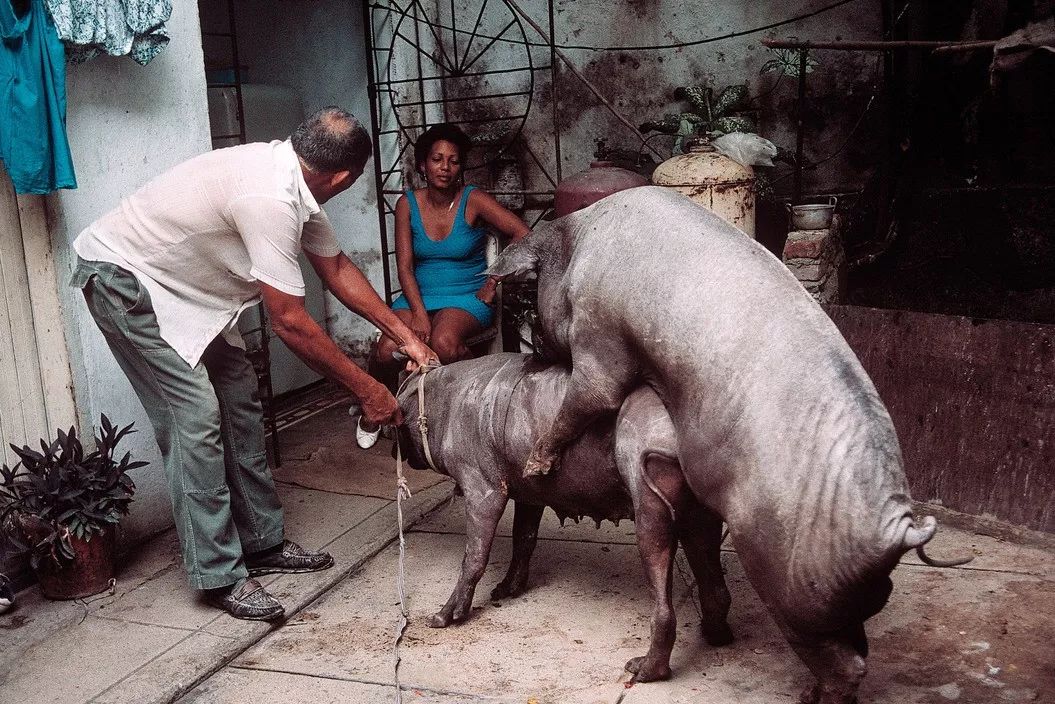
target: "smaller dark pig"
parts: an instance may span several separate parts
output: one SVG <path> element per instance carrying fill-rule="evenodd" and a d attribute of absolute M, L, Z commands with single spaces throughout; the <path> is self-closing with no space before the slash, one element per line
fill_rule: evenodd
<path fill-rule="evenodd" d="M 560 366 L 547 366 L 528 355 L 498 354 L 448 365 L 429 372 L 424 380 L 424 407 L 430 453 L 436 470 L 453 478 L 465 496 L 467 542 L 459 579 L 449 600 L 427 623 L 433 627 L 445 627 L 468 617 L 476 585 L 484 573 L 496 528 L 510 497 L 515 500 L 513 555 L 507 574 L 492 592 L 492 599 L 516 595 L 526 588 L 530 560 L 544 508 L 549 505 L 561 518 L 589 516 L 598 522 L 636 517 L 637 542 L 654 602 L 650 649 L 645 656 L 632 659 L 626 666 L 640 682 L 670 677 L 669 659 L 675 638 L 676 617 L 671 601 L 671 571 L 679 539 L 698 582 L 704 639 L 713 645 L 725 645 L 733 639 L 726 620 L 731 601 L 720 563 L 721 519 L 696 501 L 686 485 L 677 460 L 675 429 L 657 395 L 646 386 L 628 396 L 618 415 L 604 417 L 564 450 L 562 472 L 525 478 L 521 471 L 539 432 L 551 424 L 566 392 L 571 374 Z M 400 442 L 412 467 L 427 468 L 419 422 L 418 376 L 398 397 L 407 421 L 399 430 Z"/>

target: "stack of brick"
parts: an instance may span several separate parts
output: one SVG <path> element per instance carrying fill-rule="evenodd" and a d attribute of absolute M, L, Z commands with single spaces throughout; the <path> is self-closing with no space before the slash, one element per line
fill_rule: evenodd
<path fill-rule="evenodd" d="M 840 234 L 841 219 L 836 215 L 829 229 L 790 231 L 783 252 L 783 261 L 811 295 L 822 304 L 836 303 L 845 288 L 846 260 Z"/>

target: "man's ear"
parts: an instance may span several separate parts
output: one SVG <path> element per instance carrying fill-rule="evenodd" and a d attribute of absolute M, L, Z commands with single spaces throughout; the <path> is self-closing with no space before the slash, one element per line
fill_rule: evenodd
<path fill-rule="evenodd" d="M 351 186 L 355 179 L 352 175 L 352 172 L 348 170 L 343 170 L 334 173 L 330 176 L 329 183 L 330 188 L 337 192 L 344 190 Z"/>
<path fill-rule="evenodd" d="M 541 233 L 534 232 L 505 248 L 485 273 L 490 276 L 507 277 L 514 279 L 523 279 L 527 274 L 537 271 L 543 238 Z"/>

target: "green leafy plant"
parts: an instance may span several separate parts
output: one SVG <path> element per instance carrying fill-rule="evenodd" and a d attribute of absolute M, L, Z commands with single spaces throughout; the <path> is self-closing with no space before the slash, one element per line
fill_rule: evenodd
<path fill-rule="evenodd" d="M 807 50 L 801 49 L 797 50 L 793 49 L 773 48 L 774 57 L 764 63 L 760 70 L 760 74 L 775 72 L 782 76 L 798 78 L 800 73 L 800 67 L 807 74 L 811 73 L 821 64 L 810 56 Z M 805 59 L 805 66 L 802 67 L 800 55 L 801 51 L 807 51 Z"/>
<path fill-rule="evenodd" d="M 653 131 L 677 136 L 674 146 L 675 153 L 683 153 L 686 140 L 698 136 L 716 137 L 731 132 L 755 132 L 755 121 L 744 113 L 748 109 L 749 95 L 747 85 L 741 84 L 726 87 L 715 95 L 713 89 L 705 85 L 680 87 L 675 90 L 674 97 L 689 102 L 692 111 L 665 114 L 661 120 L 645 122 L 639 127 L 643 133 Z"/>
<path fill-rule="evenodd" d="M 102 414 L 100 432 L 95 438 L 96 450 L 86 454 L 75 428 L 57 432 L 57 437 L 50 441 L 40 440 L 40 452 L 28 446 L 10 446 L 21 460 L 12 468 L 5 464 L 0 467 L 0 527 L 7 538 L 19 549 L 29 551 L 34 570 L 47 558 L 62 566 L 75 558 L 70 536 L 86 541 L 117 523 L 126 515 L 136 487 L 128 472 L 148 463 L 131 460 L 131 454 L 126 452 L 119 460 L 115 459 L 116 448 L 123 438 L 134 431 L 133 424 L 118 429 Z"/>

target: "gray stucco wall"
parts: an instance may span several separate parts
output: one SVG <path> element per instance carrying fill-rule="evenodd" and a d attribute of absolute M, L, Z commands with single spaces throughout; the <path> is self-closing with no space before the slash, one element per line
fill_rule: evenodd
<path fill-rule="evenodd" d="M 695 46 L 657 50 L 597 51 L 579 48 L 564 49 L 578 70 L 634 125 L 690 108 L 673 97 L 675 86 L 706 84 L 718 91 L 731 84 L 747 83 L 760 114 L 759 133 L 794 154 L 797 80 L 787 75 L 774 90 L 777 73 L 760 74 L 761 67 L 776 55 L 759 43 L 766 37 L 813 39 L 881 39 L 880 3 L 860 0 L 816 16 L 767 31 Z M 558 45 L 618 46 L 662 45 L 719 36 L 772 24 L 832 4 L 821 0 L 801 0 L 791 3 L 720 0 L 706 3 L 677 0 L 554 0 L 555 39 Z M 883 122 L 879 100 L 862 120 L 880 70 L 880 53 L 815 52 L 820 65 L 809 75 L 805 149 L 806 163 L 829 159 L 805 177 L 806 191 L 827 192 L 860 185 L 874 162 L 876 138 L 873 122 Z M 561 136 L 563 173 L 567 175 L 588 167 L 598 137 L 607 139 L 609 146 L 637 149 L 639 142 L 557 58 L 556 79 L 559 94 L 556 127 Z M 537 72 L 534 99 L 525 132 L 528 143 L 548 159 L 552 154 L 553 118 L 549 71 Z M 448 80 L 448 91 L 496 93 L 516 86 L 519 75 L 478 79 L 475 87 Z M 501 43 L 473 68 L 502 68 L 524 52 Z M 477 118 L 501 113 L 492 101 L 460 104 L 459 116 Z M 546 0 L 520 0 L 519 6 L 544 29 L 548 28 Z M 483 0 L 456 3 L 456 14 L 470 25 Z M 429 3 L 431 15 L 447 19 L 450 14 L 447 2 Z M 532 48 L 535 65 L 549 64 L 549 49 Z M 487 14 L 511 15 L 502 3 L 488 3 Z M 531 42 L 546 41 L 524 21 L 524 31 Z M 672 140 L 657 137 L 655 145 L 668 155 Z M 546 188 L 546 181 L 529 177 L 528 188 Z M 860 120 L 861 126 L 854 140 L 847 141 L 850 131 Z M 777 185 L 790 191 L 791 179 L 785 176 Z M 520 39 L 519 29 L 511 29 L 505 37 Z M 791 171 L 784 166 L 773 173 L 777 175 Z"/>
<path fill-rule="evenodd" d="M 777 74 L 758 72 L 775 54 L 759 43 L 765 36 L 808 39 L 879 39 L 881 31 L 880 3 L 860 0 L 815 17 L 761 33 L 690 47 L 657 51 L 617 52 L 567 51 L 578 67 L 634 124 L 688 107 L 672 98 L 674 87 L 704 83 L 715 88 L 746 82 L 760 109 L 759 133 L 785 149 L 794 150 L 796 79 L 786 76 L 770 94 Z M 822 0 L 800 0 L 790 3 L 719 0 L 706 3 L 671 0 L 557 0 L 555 25 L 558 43 L 616 46 L 672 43 L 722 35 L 770 24 L 831 4 Z M 815 56 L 821 65 L 808 77 L 809 105 L 806 115 L 805 158 L 811 162 L 825 158 L 838 148 L 867 105 L 881 54 L 817 51 Z M 559 130 L 565 135 L 565 171 L 583 168 L 592 149 L 594 137 L 612 135 L 612 142 L 633 142 L 627 133 L 569 71 L 561 70 L 558 85 L 562 95 Z M 844 152 L 805 177 L 806 190 L 834 190 L 860 182 L 863 170 L 856 152 Z M 545 19 L 545 2 L 532 1 L 523 6 L 534 18 Z M 667 147 L 670 141 L 655 140 Z"/>
<path fill-rule="evenodd" d="M 298 1 L 278 3 L 267 0 L 241 0 L 236 3 L 240 58 L 250 82 L 281 85 L 294 89 L 300 94 L 306 114 L 328 105 L 337 105 L 351 111 L 369 127 L 369 102 L 361 4 L 345 0 Z M 353 187 L 324 206 L 337 232 L 342 248 L 364 272 L 378 290 L 383 292 L 383 276 L 379 253 L 379 234 L 372 160 L 364 174 Z M 341 348 L 363 360 L 375 328 L 327 294 L 327 320 L 329 332 Z"/>
<path fill-rule="evenodd" d="M 172 43 L 145 68 L 126 57 L 100 57 L 84 65 L 69 66 L 67 126 L 79 185 L 77 190 L 57 192 L 47 200 L 71 360 L 81 426 L 86 434 L 103 412 L 116 423 L 135 423 L 140 432 L 127 438 L 121 448 L 152 464 L 133 473 L 137 491 L 131 514 L 122 524 L 125 542 L 135 541 L 170 526 L 172 519 L 159 453 L 144 411 L 93 322 L 79 293 L 65 284 L 73 268 L 71 242 L 86 225 L 118 204 L 119 200 L 158 173 L 190 157 L 210 149 L 203 62 L 195 0 L 176 0 L 169 28 Z"/>

